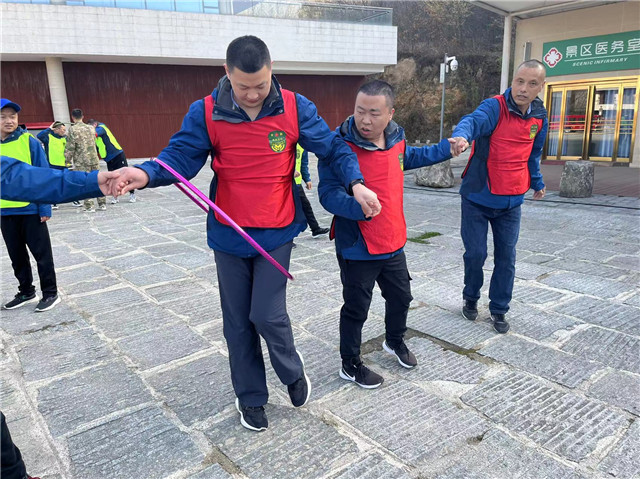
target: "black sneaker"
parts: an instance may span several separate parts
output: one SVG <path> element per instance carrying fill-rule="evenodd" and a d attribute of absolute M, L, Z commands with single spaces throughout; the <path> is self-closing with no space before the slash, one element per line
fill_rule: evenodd
<path fill-rule="evenodd" d="M 78 201 L 73 201 L 72 203 L 74 207 L 80 207 L 83 205 Z"/>
<path fill-rule="evenodd" d="M 501 334 L 504 334 L 508 332 L 510 328 L 509 324 L 506 320 L 504 314 L 500 314 L 492 313 L 491 318 L 493 322 L 493 326 L 496 331 Z"/>
<path fill-rule="evenodd" d="M 383 383 L 384 379 L 383 377 L 367 368 L 358 357 L 357 359 L 349 362 L 343 361 L 343 364 L 339 374 L 342 379 L 354 382 L 360 386 L 367 389 L 373 389 L 378 387 Z"/>
<path fill-rule="evenodd" d="M 319 237 L 320 236 L 328 234 L 330 230 L 329 228 L 320 228 L 317 230 L 312 232 L 312 237 L 315 238 Z"/>
<path fill-rule="evenodd" d="M 235 403 L 236 408 L 240 414 L 240 421 L 243 427 L 255 431 L 263 431 L 267 429 L 268 425 L 267 417 L 263 406 L 256 407 L 242 406 L 237 397 Z"/>
<path fill-rule="evenodd" d="M 390 354 L 395 355 L 400 365 L 405 368 L 410 369 L 414 368 L 417 364 L 417 360 L 413 353 L 408 349 L 406 345 L 403 340 L 396 348 L 391 348 L 385 339 L 383 343 L 383 349 Z"/>
<path fill-rule="evenodd" d="M 303 376 L 293 383 L 287 386 L 288 392 L 292 403 L 294 407 L 300 407 L 305 405 L 310 397 L 311 389 L 311 384 L 304 367 L 304 362 L 301 353 L 297 352 L 303 365 Z"/>
<path fill-rule="evenodd" d="M 462 316 L 466 319 L 472 321 L 476 320 L 478 315 L 477 305 L 477 301 L 468 300 L 464 300 L 462 311 Z"/>
<path fill-rule="evenodd" d="M 49 296 L 51 297 L 44 298 L 39 302 L 35 309 L 35 312 L 43 312 L 52 309 L 61 301 L 59 295 Z"/>
<path fill-rule="evenodd" d="M 13 299 L 2 306 L 2 310 L 3 309 L 9 310 L 18 308 L 22 306 L 28 302 L 36 298 L 35 292 L 29 295 L 20 293 L 17 293 Z"/>

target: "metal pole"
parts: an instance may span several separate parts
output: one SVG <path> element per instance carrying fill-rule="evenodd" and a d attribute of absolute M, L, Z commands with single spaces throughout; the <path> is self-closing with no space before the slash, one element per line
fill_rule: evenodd
<path fill-rule="evenodd" d="M 447 54 L 445 54 L 444 59 L 444 73 L 442 87 L 442 100 L 440 116 L 440 127 L 439 140 L 443 140 L 443 121 L 444 117 L 445 99 L 446 75 L 447 77 Z"/>

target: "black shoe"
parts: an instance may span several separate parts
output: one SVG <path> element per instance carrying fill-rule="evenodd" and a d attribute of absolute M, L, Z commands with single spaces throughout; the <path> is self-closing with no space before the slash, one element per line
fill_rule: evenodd
<path fill-rule="evenodd" d="M 26 303 L 32 300 L 36 297 L 35 293 L 26 294 L 19 293 L 15 295 L 14 299 L 8 302 L 2 306 L 2 310 L 3 309 L 9 310 L 18 308 L 22 306 Z"/>
<path fill-rule="evenodd" d="M 293 383 L 287 386 L 289 395 L 292 403 L 294 407 L 300 407 L 306 404 L 310 396 L 311 388 L 311 384 L 304 367 L 304 362 L 301 353 L 297 352 L 303 365 L 303 376 Z"/>
<path fill-rule="evenodd" d="M 491 318 L 493 322 L 493 326 L 496 331 L 501 334 L 504 334 L 508 332 L 510 328 L 509 324 L 506 320 L 504 314 L 498 314 L 492 313 Z"/>
<path fill-rule="evenodd" d="M 250 407 L 241 405 L 237 397 L 235 403 L 237 409 L 240 414 L 240 421 L 243 427 L 255 431 L 263 431 L 267 429 L 268 425 L 267 417 L 263 406 L 255 407 Z"/>
<path fill-rule="evenodd" d="M 351 361 L 343 361 L 343 364 L 339 374 L 342 379 L 354 382 L 360 386 L 367 389 L 373 389 L 379 387 L 384 381 L 383 377 L 367 368 L 362 362 L 359 357 Z"/>
<path fill-rule="evenodd" d="M 315 238 L 324 235 L 328 234 L 330 230 L 329 228 L 320 228 L 317 230 L 312 232 L 312 237 Z"/>
<path fill-rule="evenodd" d="M 80 207 L 83 205 L 78 201 L 73 201 L 72 203 L 74 207 Z"/>
<path fill-rule="evenodd" d="M 414 354 L 407 348 L 407 347 L 403 340 L 399 345 L 394 348 L 391 348 L 385 339 L 383 343 L 383 349 L 389 353 L 395 355 L 400 365 L 405 368 L 410 369 L 414 368 L 417 364 L 417 360 Z"/>
<path fill-rule="evenodd" d="M 477 305 L 477 301 L 468 300 L 464 300 L 462 311 L 462 316 L 466 319 L 472 321 L 476 320 L 478 315 Z"/>
<path fill-rule="evenodd" d="M 58 295 L 50 296 L 51 297 L 44 298 L 39 302 L 35 309 L 35 312 L 43 312 L 52 309 L 61 301 Z"/>

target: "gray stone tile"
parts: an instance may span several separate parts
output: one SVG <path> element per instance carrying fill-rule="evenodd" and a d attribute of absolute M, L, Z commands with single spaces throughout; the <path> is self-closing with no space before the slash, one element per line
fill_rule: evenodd
<path fill-rule="evenodd" d="M 159 283 L 178 280 L 187 277 L 187 273 L 180 269 L 165 263 L 161 263 L 147 266 L 145 266 L 132 270 L 121 273 L 121 276 L 135 285 L 140 286 L 146 286 Z"/>
<path fill-rule="evenodd" d="M 526 436 L 544 448 L 578 463 L 595 451 L 599 441 L 615 434 L 628 424 L 627 417 L 597 402 L 552 388 L 536 378 L 517 372 L 510 372 L 486 381 L 462 396 L 462 400 L 482 413 L 490 420 L 502 424 L 514 432 Z"/>
<path fill-rule="evenodd" d="M 551 267 L 550 268 L 549 263 L 543 265 L 528 263 L 523 261 L 516 263 L 516 268 L 515 277 L 524 280 L 535 280 L 541 276 L 549 273 L 555 269 Z"/>
<path fill-rule="evenodd" d="M 608 260 L 607 263 L 609 265 L 618 267 L 629 270 L 636 271 L 636 272 L 640 271 L 640 259 L 637 254 L 635 255 L 617 255 Z"/>
<path fill-rule="evenodd" d="M 92 262 L 92 263 L 70 269 L 66 269 L 62 271 L 56 271 L 56 278 L 59 285 L 72 285 L 84 281 L 93 280 L 105 276 L 110 275 L 110 272 L 98 264 Z"/>
<path fill-rule="evenodd" d="M 215 416 L 234 403 L 236 397 L 231 384 L 228 358 L 218 354 L 208 356 L 147 377 L 147 383 L 162 396 L 164 402 L 178 417 L 183 424 L 189 427 L 196 423 Z"/>
<path fill-rule="evenodd" d="M 105 260 L 102 264 L 114 271 L 120 273 L 141 267 L 161 263 L 160 259 L 154 257 L 148 253 L 139 250 L 124 254 L 122 250 L 120 256 Z"/>
<path fill-rule="evenodd" d="M 418 364 L 416 368 L 409 370 L 402 367 L 398 364 L 397 358 L 383 350 L 378 350 L 367 355 L 366 357 L 404 379 L 415 382 L 420 381 L 452 381 L 467 384 L 479 383 L 488 370 L 488 366 L 459 353 L 444 349 L 427 339 L 416 337 L 406 340 L 407 347 L 415 354 Z"/>
<path fill-rule="evenodd" d="M 165 326 L 169 324 L 181 321 L 180 318 L 162 306 L 149 302 L 129 306 L 126 311 L 110 312 L 100 314 L 95 316 L 93 321 L 96 326 L 104 334 L 111 339 L 118 339 Z"/>
<path fill-rule="evenodd" d="M 354 442 L 337 432 L 336 429 L 308 413 L 304 408 L 298 409 L 267 404 L 265 408 L 269 421 L 269 429 L 258 434 L 246 430 L 240 424 L 238 415 L 234 407 L 233 416 L 220 422 L 205 430 L 205 434 L 222 452 L 240 468 L 245 476 L 251 479 L 280 478 L 308 478 L 323 477 L 337 466 L 354 461 L 360 454 Z"/>
<path fill-rule="evenodd" d="M 231 479 L 234 477 L 228 473 L 218 464 L 215 464 L 198 473 L 189 477 L 189 479 Z"/>
<path fill-rule="evenodd" d="M 1 314 L 2 317 L 1 328 L 9 334 L 13 335 L 24 341 L 28 341 L 40 339 L 62 332 L 85 328 L 89 326 L 81 315 L 71 307 L 63 301 L 53 309 L 44 313 L 35 313 L 33 310 L 37 302 L 30 303 L 22 308 L 10 311 L 3 310 Z"/>
<path fill-rule="evenodd" d="M 450 311 L 459 311 L 462 305 L 461 292 L 454 290 L 450 284 L 440 282 L 440 281 L 429 280 L 418 287 L 412 287 L 412 294 L 415 301 Z"/>
<path fill-rule="evenodd" d="M 640 374 L 640 338 L 596 327 L 591 327 L 573 335 L 561 349 L 565 351 L 587 359 L 597 361 L 617 369 L 621 369 Z"/>
<path fill-rule="evenodd" d="M 86 254 L 82 252 L 70 253 L 63 254 L 58 248 L 53 248 L 53 254 L 55 267 L 57 272 L 62 269 L 68 267 L 89 263 L 92 261 Z"/>
<path fill-rule="evenodd" d="M 73 477 L 84 478 L 119 479 L 134 477 L 165 477 L 197 463 L 203 459 L 203 455 L 187 434 L 181 431 L 167 419 L 158 407 L 149 407 L 126 415 L 71 436 L 67 440 L 68 453 Z"/>
<path fill-rule="evenodd" d="M 326 315 L 312 318 L 298 325 L 330 346 L 338 346 L 340 341 L 339 324 L 339 310 L 332 315 Z M 375 315 L 370 314 L 364 325 L 362 331 L 362 339 L 363 343 L 375 338 L 381 337 L 385 331 L 385 327 L 383 319 Z"/>
<path fill-rule="evenodd" d="M 559 258 L 544 265 L 557 270 L 571 271 L 611 279 L 617 279 L 626 274 L 626 271 L 622 269 L 608 266 L 598 263 L 587 261 L 578 261 Z"/>
<path fill-rule="evenodd" d="M 174 313 L 186 319 L 187 323 L 193 326 L 202 324 L 222 318 L 222 312 L 220 304 L 219 294 L 217 289 L 213 289 L 204 294 L 187 298 L 177 299 L 163 303 L 163 306 Z"/>
<path fill-rule="evenodd" d="M 191 331 L 189 327 L 181 323 L 175 323 L 158 329 L 152 330 L 118 340 L 117 344 L 121 351 L 144 370 L 181 358 L 186 357 L 194 353 L 209 348 L 210 344 L 200 336 Z"/>
<path fill-rule="evenodd" d="M 187 279 L 185 280 L 177 281 L 157 286 L 150 287 L 144 290 L 157 301 L 161 303 L 173 300 L 177 298 L 187 298 L 203 294 L 213 288 L 208 288 L 191 279 Z"/>
<path fill-rule="evenodd" d="M 571 388 L 575 388 L 586 380 L 602 367 L 602 366 L 554 349 L 547 347 L 510 335 L 501 337 L 482 349 L 478 353 L 511 365 L 535 375 L 557 382 Z"/>
<path fill-rule="evenodd" d="M 640 462 L 637 457 L 640 457 L 640 422 L 636 420 L 631 426 L 623 438 L 601 463 L 598 468 L 611 476 L 622 479 L 631 479 L 640 477 Z"/>
<path fill-rule="evenodd" d="M 465 444 L 467 440 L 483 434 L 490 428 L 481 417 L 467 410 L 463 410 L 405 381 L 386 383 L 376 390 L 366 390 L 355 386 L 345 389 L 331 398 L 331 403 L 327 403 L 328 409 L 365 435 L 389 450 L 403 461 L 421 466 L 448 451 Z M 393 429 L 393 434 L 388 433 Z"/>
<path fill-rule="evenodd" d="M 55 437 L 71 432 L 79 426 L 120 410 L 136 406 L 154 400 L 138 376 L 134 375 L 120 360 L 95 367 L 50 383 L 38 390 L 38 409 L 47 422 L 51 434 Z"/>
<path fill-rule="evenodd" d="M 48 339 L 27 344 L 16 348 L 23 370 L 25 380 L 30 381 L 52 377 L 97 364 L 115 358 L 112 354 L 92 329 L 82 329 L 77 331 L 56 335 Z"/>
<path fill-rule="evenodd" d="M 129 308 L 134 305 L 144 302 L 146 298 L 132 288 L 125 287 L 114 290 L 106 291 L 74 298 L 73 301 L 83 310 L 92 315 L 97 315 L 103 313 L 116 311 L 125 308 Z"/>
<path fill-rule="evenodd" d="M 339 317 L 339 312 L 343 303 L 323 293 L 310 294 L 306 288 L 293 286 L 287 287 L 287 310 L 292 322 L 296 323 L 314 317 L 321 317 L 328 316 L 334 318 Z"/>
<path fill-rule="evenodd" d="M 529 304 L 524 304 L 516 300 L 510 304 L 510 309 L 507 318 L 511 326 L 511 331 L 540 341 L 547 339 L 555 333 L 574 329 L 577 326 L 582 323 L 575 319 L 559 314 L 539 309 Z"/>
<path fill-rule="evenodd" d="M 404 470 L 388 462 L 380 454 L 371 454 L 359 458 L 352 464 L 335 475 L 331 475 L 331 479 L 412 479 L 412 476 Z"/>
<path fill-rule="evenodd" d="M 164 261 L 168 264 L 183 268 L 189 270 L 197 269 L 203 266 L 212 264 L 214 260 L 213 255 L 211 251 L 206 252 L 192 248 L 196 251 L 178 254 L 164 258 Z"/>
<path fill-rule="evenodd" d="M 585 322 L 613 329 L 629 334 L 640 336 L 640 308 L 629 306 L 616 302 L 587 297 L 580 297 L 562 304 L 553 308 L 556 311 L 579 319 Z"/>
<path fill-rule="evenodd" d="M 633 306 L 640 307 L 640 294 L 636 293 L 625 299 L 622 301 L 625 303 Z"/>
<path fill-rule="evenodd" d="M 584 294 L 588 294 L 605 298 L 614 298 L 620 294 L 631 291 L 633 287 L 629 285 L 600 277 L 573 272 L 559 272 L 541 280 L 541 283 L 557 288 Z"/>
<path fill-rule="evenodd" d="M 544 305 L 557 302 L 567 297 L 564 293 L 546 288 L 535 286 L 535 283 L 531 282 L 523 282 L 515 281 L 513 292 L 513 299 L 525 303 L 529 303 L 539 305 Z"/>
<path fill-rule="evenodd" d="M 59 290 L 68 295 L 74 295 L 94 292 L 99 291 L 120 285 L 122 281 L 114 275 L 109 275 L 93 280 L 79 282 L 72 285 L 61 285 L 58 283 Z"/>
<path fill-rule="evenodd" d="M 626 410 L 637 416 L 640 415 L 640 378 L 636 375 L 629 374 L 617 371 L 612 371 L 592 384 L 589 389 L 588 394 L 609 404 L 617 406 Z"/>

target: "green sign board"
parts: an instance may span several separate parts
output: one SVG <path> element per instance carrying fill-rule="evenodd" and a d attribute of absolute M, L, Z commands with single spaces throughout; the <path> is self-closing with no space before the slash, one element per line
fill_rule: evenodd
<path fill-rule="evenodd" d="M 543 44 L 543 56 L 542 60 L 546 67 L 547 76 L 553 76 L 605 71 L 640 69 L 640 30 L 598 36 L 556 41 Z"/>

